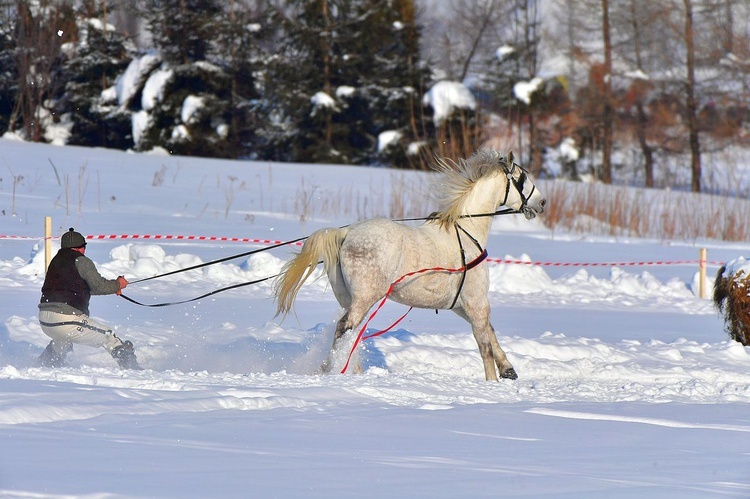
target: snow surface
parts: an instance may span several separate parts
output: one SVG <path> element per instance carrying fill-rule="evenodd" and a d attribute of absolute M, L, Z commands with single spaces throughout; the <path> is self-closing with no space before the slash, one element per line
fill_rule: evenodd
<path fill-rule="evenodd" d="M 520 81 L 514 85 L 513 92 L 515 97 L 528 105 L 530 104 L 533 93 L 535 92 L 543 85 L 544 81 L 541 77 L 535 77 L 527 82 Z"/>
<path fill-rule="evenodd" d="M 323 227 L 352 223 L 364 209 L 401 195 L 427 188 L 432 174 L 373 168 L 212 160 L 31 144 L 0 139 L 0 158 L 14 173 L 0 184 L 1 225 L 0 234 L 0 496 L 13 498 L 230 497 L 464 497 L 661 498 L 750 497 L 750 351 L 728 338 L 710 301 L 695 296 L 697 264 L 570 266 L 496 263 L 503 259 L 551 263 L 697 261 L 699 246 L 707 246 L 712 276 L 719 264 L 749 252 L 750 244 L 591 237 L 547 231 L 540 223 L 513 216 L 495 219 L 489 240 L 492 318 L 502 345 L 519 374 L 517 381 L 486 382 L 470 327 L 452 313 L 415 309 L 390 333 L 366 342 L 360 354 L 364 374 L 315 374 L 327 351 L 340 310 L 323 278 L 302 287 L 294 314 L 282 322 L 275 317 L 271 282 L 242 287 L 184 305 L 150 308 L 137 306 L 115 296 L 92 297 L 92 314 L 135 344 L 144 372 L 122 372 L 103 350 L 76 346 L 66 369 L 44 369 L 32 365 L 48 341 L 38 325 L 36 306 L 43 277 L 43 216 L 52 216 L 55 236 L 72 226 L 86 235 L 121 235 L 110 239 L 90 240 L 87 252 L 105 276 L 124 275 L 132 281 L 269 246 L 265 243 L 153 239 L 155 235 L 213 236 L 288 241 Z M 274 275 L 296 247 L 286 246 L 172 276 L 129 285 L 124 294 L 146 304 L 185 300 L 220 288 Z M 387 326 L 406 309 L 389 301 L 370 325 L 374 329 Z M 425 191 L 420 206 L 424 216 L 435 209 Z"/>
<path fill-rule="evenodd" d="M 396 130 L 386 130 L 388 131 L 381 132 L 378 136 L 378 144 L 377 149 L 379 153 L 383 151 L 392 145 L 396 145 L 403 135 L 400 131 Z"/>
<path fill-rule="evenodd" d="M 173 76 L 173 70 L 169 69 L 159 69 L 151 73 L 143 88 L 142 99 L 141 103 L 143 110 L 150 111 L 164 98 L 163 91 L 165 86 Z"/>
<path fill-rule="evenodd" d="M 143 78 L 159 64 L 161 63 L 161 57 L 156 53 L 148 53 L 131 61 L 126 70 L 122 75 L 118 77 L 114 85 L 118 97 L 118 101 L 121 106 L 126 106 L 134 96 L 138 88 L 138 82 Z M 111 90 L 104 90 L 109 94 Z"/>
<path fill-rule="evenodd" d="M 496 49 L 495 53 L 496 57 L 499 61 L 503 61 L 507 57 L 511 55 L 516 52 L 515 48 L 509 45 L 502 45 Z"/>
<path fill-rule="evenodd" d="M 744 273 L 745 276 L 750 276 L 750 260 L 749 260 L 741 256 L 736 258 L 725 263 L 726 268 L 725 277 L 732 276 L 739 274 Z"/>
<path fill-rule="evenodd" d="M 197 120 L 196 116 L 205 105 L 205 98 L 200 96 L 189 95 L 184 99 L 181 111 L 181 119 L 183 124 L 194 124 Z"/>
<path fill-rule="evenodd" d="M 560 156 L 569 162 L 576 161 L 580 158 L 580 152 L 576 146 L 575 139 L 569 137 L 562 140 L 560 146 L 559 145 Z"/>
<path fill-rule="evenodd" d="M 433 120 L 437 125 L 446 119 L 457 109 L 467 109 L 474 110 L 476 107 L 476 101 L 472 93 L 466 86 L 459 82 L 445 80 L 435 83 L 427 93 L 423 96 L 423 104 L 431 106 L 433 110 Z"/>
<path fill-rule="evenodd" d="M 319 91 L 311 97 L 311 102 L 314 108 L 313 114 L 319 108 L 325 108 L 336 109 L 336 101 L 329 95 L 323 91 Z"/>

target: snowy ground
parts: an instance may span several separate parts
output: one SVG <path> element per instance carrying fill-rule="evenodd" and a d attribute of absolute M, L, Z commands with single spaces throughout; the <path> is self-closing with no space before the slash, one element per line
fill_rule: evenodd
<path fill-rule="evenodd" d="M 92 314 L 135 343 L 144 372 L 122 372 L 105 352 L 76 346 L 69 368 L 50 370 L 32 366 L 48 340 L 39 328 L 35 310 L 43 277 L 43 216 L 52 216 L 55 236 L 72 226 L 86 235 L 186 235 L 291 240 L 321 227 L 349 223 L 398 191 L 395 180 L 422 185 L 423 174 L 348 167 L 229 162 L 34 145 L 0 139 L 0 423 L 0 497 L 475 497 L 750 497 L 750 350 L 729 340 L 710 301 L 697 298 L 696 264 L 569 267 L 490 263 L 493 322 L 520 379 L 485 383 L 477 348 L 467 324 L 449 312 L 414 310 L 392 333 L 367 341 L 361 356 L 364 374 L 314 374 L 327 351 L 339 310 L 324 278 L 302 289 L 294 315 L 281 322 L 275 317 L 270 282 L 228 291 L 194 303 L 162 308 L 143 308 L 113 296 L 92 298 Z M 589 262 L 697 261 L 699 246 L 707 247 L 711 263 L 747 255 L 750 244 L 690 243 L 584 237 L 554 233 L 519 216 L 496 220 L 488 245 L 491 259 L 528 258 L 535 262 Z M 105 275 L 139 279 L 265 246 L 261 244 L 214 241 L 175 241 L 116 238 L 89 242 L 87 253 Z M 129 286 L 125 294 L 146 304 L 187 299 L 222 287 L 275 274 L 292 251 L 285 247 L 194 271 Z M 370 326 L 385 327 L 406 310 L 389 302 Z M 423 215 L 435 208 L 425 201 Z M 717 269 L 709 265 L 709 281 Z"/>

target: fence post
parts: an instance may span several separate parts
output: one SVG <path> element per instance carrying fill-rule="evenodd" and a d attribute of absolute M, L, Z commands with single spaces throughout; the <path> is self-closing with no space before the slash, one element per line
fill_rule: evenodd
<path fill-rule="evenodd" d="M 707 284 L 706 279 L 707 249 L 706 248 L 700 248 L 699 253 L 699 297 L 704 300 L 706 297 Z"/>
<path fill-rule="evenodd" d="M 51 254 L 52 250 L 51 242 L 52 232 L 52 220 L 50 216 L 45 217 L 44 227 L 45 237 L 44 241 L 45 261 L 45 275 L 49 266 L 52 256 Z"/>

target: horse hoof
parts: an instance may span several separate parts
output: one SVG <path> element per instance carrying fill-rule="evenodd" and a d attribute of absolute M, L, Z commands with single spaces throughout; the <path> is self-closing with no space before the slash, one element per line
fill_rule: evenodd
<path fill-rule="evenodd" d="M 512 367 L 508 369 L 501 373 L 501 378 L 514 380 L 518 378 L 518 376 L 515 370 Z"/>
<path fill-rule="evenodd" d="M 319 367 L 317 371 L 318 374 L 324 374 L 322 375 L 330 374 L 332 371 L 333 367 L 333 363 L 330 356 L 328 356 Z"/>

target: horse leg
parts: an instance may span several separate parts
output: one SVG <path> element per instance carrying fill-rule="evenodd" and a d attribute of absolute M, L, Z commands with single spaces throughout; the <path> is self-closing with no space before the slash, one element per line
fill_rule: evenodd
<path fill-rule="evenodd" d="M 466 320 L 470 324 L 482 358 L 486 380 L 491 380 L 498 381 L 497 369 L 499 370 L 501 378 L 512 379 L 517 379 L 517 374 L 497 340 L 495 331 L 489 321 L 489 303 L 485 305 L 467 310 L 464 308 L 455 308 L 453 311 Z"/>
<path fill-rule="evenodd" d="M 502 378 L 516 380 L 518 376 L 514 368 L 508 360 L 504 351 L 499 344 L 494 327 L 490 323 L 490 340 L 492 348 L 493 357 Z"/>
<path fill-rule="evenodd" d="M 331 370 L 332 357 L 337 350 L 337 345 L 348 329 L 347 323 L 349 315 L 348 309 L 337 323 L 331 348 L 325 360 L 319 369 L 323 373 L 329 373 Z"/>
<path fill-rule="evenodd" d="M 356 304 L 349 308 L 338 322 L 335 330 L 334 337 L 331 349 L 327 357 L 321 366 L 320 370 L 323 374 L 331 372 L 333 359 L 339 351 L 341 339 L 347 332 L 352 330 L 362 322 L 366 313 L 372 305 L 372 303 L 366 307 L 362 306 L 357 306 Z M 358 360 L 355 360 L 353 367 L 354 372 L 361 374 L 362 370 Z"/>
<path fill-rule="evenodd" d="M 483 363 L 485 374 L 485 379 L 488 380 L 498 381 L 497 373 L 495 368 L 495 364 L 493 360 L 492 344 L 487 340 L 487 336 L 484 331 L 480 331 L 473 327 L 472 331 L 477 342 Z"/>
<path fill-rule="evenodd" d="M 340 263 L 332 269 L 328 276 L 334 295 L 341 307 L 345 309 L 344 314 L 337 323 L 331 348 L 325 360 L 320 368 L 320 372 L 325 373 L 330 373 L 332 366 L 332 356 L 336 353 L 338 343 L 348 330 L 354 326 L 349 326 L 349 318 L 352 305 L 352 296 L 345 282 Z M 360 369 L 358 364 L 355 369 Z"/>

